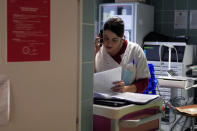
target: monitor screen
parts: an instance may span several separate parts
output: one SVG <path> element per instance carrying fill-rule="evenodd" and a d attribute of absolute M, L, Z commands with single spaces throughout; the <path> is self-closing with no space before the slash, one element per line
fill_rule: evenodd
<path fill-rule="evenodd" d="M 148 61 L 160 61 L 159 51 L 160 45 L 144 45 L 143 49 Z M 161 49 L 161 60 L 167 62 L 168 62 L 169 56 L 169 50 L 168 52 L 169 48 L 168 47 L 162 46 Z M 178 62 L 183 62 L 184 53 L 185 49 L 185 46 L 173 46 L 176 48 L 178 56 Z M 172 48 L 171 53 L 171 62 L 177 62 L 177 57 L 175 49 Z"/>

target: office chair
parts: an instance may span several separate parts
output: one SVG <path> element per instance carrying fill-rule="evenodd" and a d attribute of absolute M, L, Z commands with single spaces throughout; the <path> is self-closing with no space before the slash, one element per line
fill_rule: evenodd
<path fill-rule="evenodd" d="M 147 87 L 145 91 L 144 90 L 143 94 L 149 94 L 156 95 L 156 87 L 158 82 L 155 76 L 154 71 L 155 73 L 154 69 L 154 65 L 152 64 L 148 64 L 149 70 L 151 77 L 149 78 L 149 82 Z"/>

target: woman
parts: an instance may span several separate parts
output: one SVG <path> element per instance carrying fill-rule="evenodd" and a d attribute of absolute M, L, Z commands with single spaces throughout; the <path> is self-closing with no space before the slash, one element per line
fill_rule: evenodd
<path fill-rule="evenodd" d="M 103 28 L 103 34 L 100 34 L 100 37 L 96 37 L 95 42 L 95 72 L 99 72 L 122 66 L 122 81 L 118 81 L 113 83 L 114 87 L 110 88 L 115 92 L 132 92 L 143 93 L 146 88 L 148 84 L 148 79 L 150 76 L 146 58 L 142 49 L 138 44 L 129 42 L 125 40 L 124 33 L 124 23 L 122 19 L 117 17 L 113 17 L 106 21 Z M 103 43 L 100 43 L 101 39 L 103 39 Z"/>

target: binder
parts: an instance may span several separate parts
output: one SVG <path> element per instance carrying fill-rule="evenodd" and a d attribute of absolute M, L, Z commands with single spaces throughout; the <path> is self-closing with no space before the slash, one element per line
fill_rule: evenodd
<path fill-rule="evenodd" d="M 147 104 L 152 101 L 161 97 L 159 95 L 155 95 L 143 94 L 137 93 L 125 92 L 123 93 L 116 93 L 115 95 L 111 95 L 102 93 L 94 93 L 94 104 L 105 105 L 114 107 L 118 107 L 127 105 L 131 104 L 142 105 Z"/>

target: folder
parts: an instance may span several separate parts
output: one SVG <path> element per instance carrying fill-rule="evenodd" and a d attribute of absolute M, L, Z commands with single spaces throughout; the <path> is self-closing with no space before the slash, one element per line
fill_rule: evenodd
<path fill-rule="evenodd" d="M 120 105 L 121 103 L 121 102 L 123 103 L 126 105 L 131 104 L 135 104 L 140 105 L 147 104 L 152 101 L 158 98 L 160 98 L 160 96 L 158 95 L 141 94 L 140 93 L 125 92 L 123 93 L 117 93 L 114 95 L 107 94 L 103 93 L 94 93 L 94 102 L 97 101 L 97 103 L 100 99 L 100 102 L 108 102 L 106 101 L 114 103 L 112 102 L 115 101 L 119 102 L 120 102 L 120 103 L 118 103 L 117 106 L 118 104 Z M 115 104 L 113 104 L 115 105 L 117 105 Z"/>

